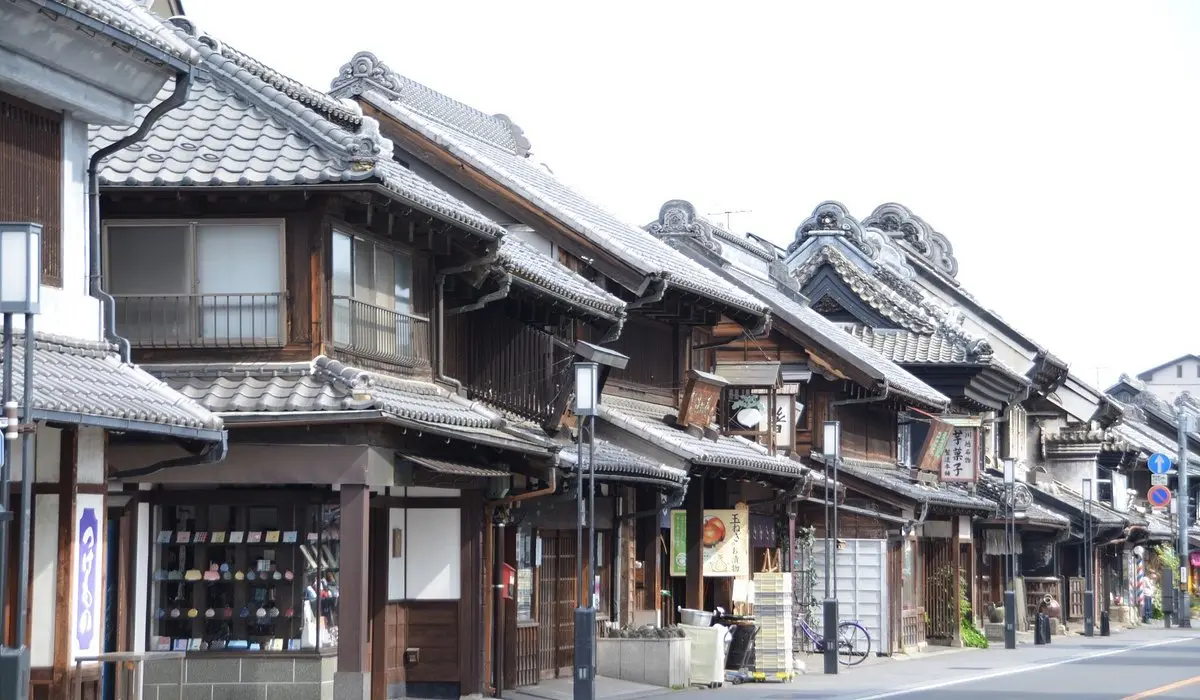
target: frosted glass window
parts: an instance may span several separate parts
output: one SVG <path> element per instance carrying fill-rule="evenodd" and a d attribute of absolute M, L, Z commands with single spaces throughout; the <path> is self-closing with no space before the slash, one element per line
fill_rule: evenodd
<path fill-rule="evenodd" d="M 232 224 L 201 224 L 196 227 L 196 288 L 201 304 L 201 338 L 253 338 L 280 337 L 281 299 L 282 295 L 280 265 L 282 255 L 280 230 L 276 224 L 236 223 Z"/>
<path fill-rule="evenodd" d="M 335 344 L 348 344 L 350 340 L 350 299 L 353 295 L 353 238 L 336 230 L 333 234 L 332 263 L 333 277 L 332 281 L 333 307 L 333 334 Z"/>
<path fill-rule="evenodd" d="M 107 287 L 116 300 L 116 320 L 119 332 L 133 343 L 156 341 L 181 342 L 192 337 L 190 246 L 190 226 L 113 226 L 108 228 L 106 258 L 108 270 Z"/>

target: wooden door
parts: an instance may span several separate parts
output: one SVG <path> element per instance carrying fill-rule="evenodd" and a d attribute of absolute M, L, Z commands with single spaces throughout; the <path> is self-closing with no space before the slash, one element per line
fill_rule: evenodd
<path fill-rule="evenodd" d="M 888 552 L 887 556 L 888 566 L 888 590 L 889 640 L 880 640 L 881 646 L 886 644 L 885 649 L 890 653 L 902 651 L 902 643 L 903 579 L 903 552 L 904 540 L 892 538 L 888 542 Z"/>
<path fill-rule="evenodd" d="M 557 650 L 556 661 L 556 677 L 568 677 L 572 676 L 574 642 L 574 612 L 577 606 L 576 553 L 575 533 L 571 531 L 558 531 L 558 578 L 554 626 Z"/>
<path fill-rule="evenodd" d="M 574 638 L 574 611 L 577 606 L 575 543 L 575 532 L 567 530 L 548 530 L 542 532 L 542 562 L 539 571 L 538 625 L 539 629 L 539 677 L 545 679 L 568 677 L 572 674 Z"/>
<path fill-rule="evenodd" d="M 538 667 L 539 677 L 543 679 L 553 678 L 556 669 L 557 643 L 555 618 L 559 563 L 557 531 L 545 530 L 540 533 L 542 540 L 542 556 L 538 574 Z"/>

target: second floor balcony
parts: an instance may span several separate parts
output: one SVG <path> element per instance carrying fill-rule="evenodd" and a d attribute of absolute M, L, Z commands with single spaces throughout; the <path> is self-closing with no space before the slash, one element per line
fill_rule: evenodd
<path fill-rule="evenodd" d="M 200 348 L 221 347 L 238 348 L 279 347 L 285 344 L 285 294 L 279 292 L 246 293 L 173 294 L 115 294 L 117 331 L 135 348 Z"/>
<path fill-rule="evenodd" d="M 430 319 L 402 312 L 347 296 L 335 295 L 333 299 L 333 342 L 335 350 L 355 357 L 412 367 L 424 367 L 430 364 Z"/>

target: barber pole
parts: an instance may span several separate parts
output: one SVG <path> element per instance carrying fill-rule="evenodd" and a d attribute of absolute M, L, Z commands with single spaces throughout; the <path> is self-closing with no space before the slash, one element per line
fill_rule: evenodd
<path fill-rule="evenodd" d="M 1137 595 L 1137 604 L 1139 610 L 1143 609 L 1145 597 L 1145 567 L 1143 558 L 1139 557 L 1137 560 L 1136 569 Z"/>

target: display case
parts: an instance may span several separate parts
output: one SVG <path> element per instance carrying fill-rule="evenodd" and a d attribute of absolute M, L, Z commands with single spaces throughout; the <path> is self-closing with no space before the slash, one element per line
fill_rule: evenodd
<path fill-rule="evenodd" d="M 155 540 L 152 550 L 149 617 L 151 650 L 220 651 L 259 653 L 313 651 L 337 646 L 340 558 L 340 512 L 337 506 L 321 504 L 287 505 L 159 505 L 155 510 Z"/>

